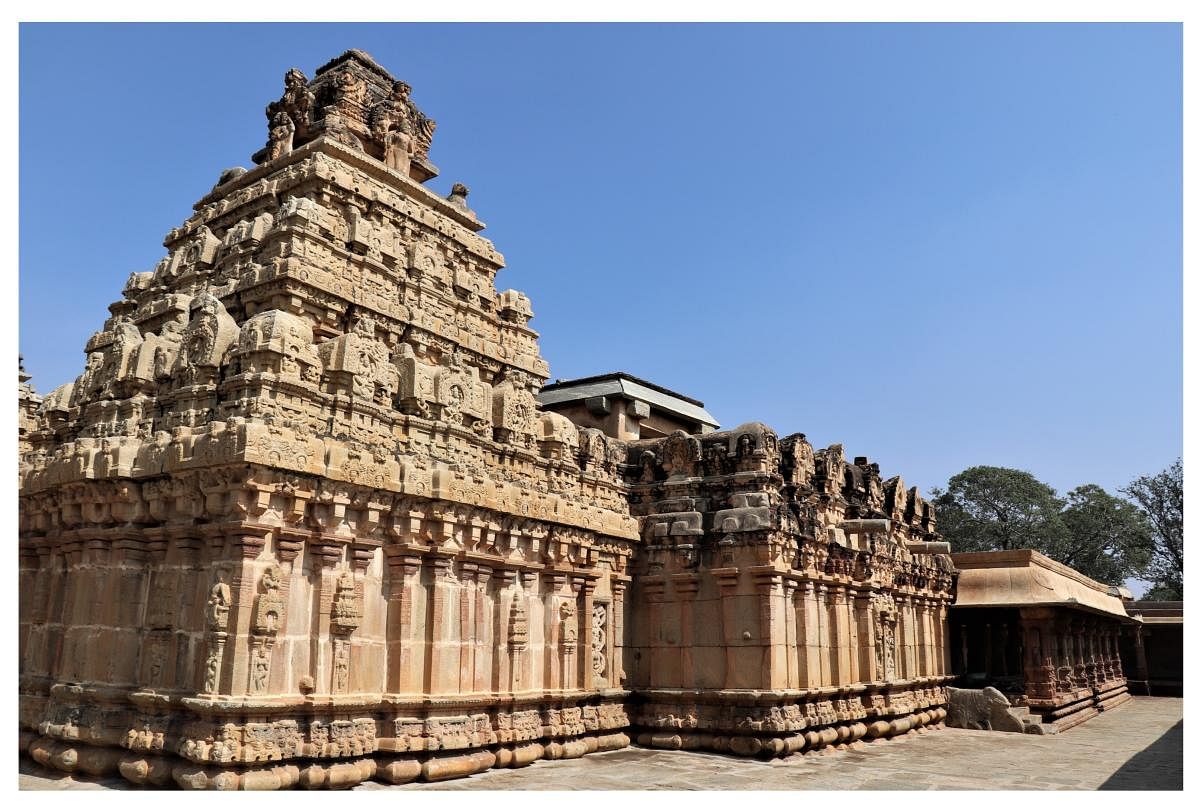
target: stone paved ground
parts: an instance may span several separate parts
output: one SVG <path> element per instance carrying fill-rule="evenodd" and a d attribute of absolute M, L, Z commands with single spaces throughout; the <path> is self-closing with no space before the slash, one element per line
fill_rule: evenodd
<path fill-rule="evenodd" d="M 906 735 L 895 740 L 865 745 L 862 750 L 837 751 L 765 762 L 710 754 L 633 748 L 556 762 L 540 761 L 524 769 L 488 771 L 471 777 L 442 783 L 389 786 L 369 781 L 355 790 L 572 790 L 675 789 L 679 790 L 786 789 L 976 790 L 981 789 L 1182 789 L 1182 699 L 1138 698 L 1060 735 L 1046 737 L 953 729 Z M 22 756 L 20 784 L 21 789 L 99 789 L 131 786 L 119 778 L 92 780 L 57 777 Z"/>

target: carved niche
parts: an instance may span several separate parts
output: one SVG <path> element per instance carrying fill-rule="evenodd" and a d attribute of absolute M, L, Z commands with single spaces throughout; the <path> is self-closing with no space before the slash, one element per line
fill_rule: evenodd
<path fill-rule="evenodd" d="M 503 382 L 493 388 L 492 405 L 492 419 L 496 441 L 528 446 L 533 443 L 535 419 L 537 412 L 537 402 L 529 387 L 528 377 L 522 372 L 514 369 L 508 369 Z"/>
<path fill-rule="evenodd" d="M 676 430 L 662 443 L 662 466 L 671 478 L 689 477 L 695 475 L 697 465 L 701 456 L 699 441 L 681 430 Z"/>
<path fill-rule="evenodd" d="M 235 354 L 241 360 L 241 373 L 273 373 L 285 378 L 316 385 L 320 380 L 324 365 L 312 343 L 312 326 L 303 318 L 276 309 L 260 313 L 249 319 L 242 326 Z"/>
<path fill-rule="evenodd" d="M 466 363 L 462 353 L 457 350 L 449 354 L 448 367 L 436 367 L 433 371 L 433 383 L 434 399 L 440 407 L 440 419 L 451 423 L 474 426 L 490 422 L 490 397 L 491 387 L 480 381 L 478 368 Z"/>
<path fill-rule="evenodd" d="M 354 396 L 385 405 L 390 405 L 398 384 L 398 376 L 390 361 L 390 353 L 386 345 L 376 335 L 375 320 L 366 314 L 359 314 L 353 319 L 350 332 L 321 344 L 318 350 L 327 372 L 343 378 L 342 387 L 351 390 Z"/>
<path fill-rule="evenodd" d="M 285 604 L 281 588 L 282 570 L 278 565 L 271 564 L 263 573 L 259 583 L 259 590 L 252 622 L 252 632 L 257 635 L 276 635 L 282 625 L 285 612 Z"/>
<path fill-rule="evenodd" d="M 353 574 L 345 570 L 339 577 L 337 581 L 331 612 L 331 623 L 336 631 L 349 634 L 358 628 L 362 618 L 362 601 L 357 589 Z"/>
<path fill-rule="evenodd" d="M 559 606 L 560 630 L 560 639 L 563 652 L 570 654 L 574 652 L 576 647 L 578 634 L 578 621 L 576 607 L 573 601 L 562 601 Z"/>
<path fill-rule="evenodd" d="M 180 348 L 172 370 L 190 380 L 193 372 L 198 367 L 215 368 L 221 365 L 227 350 L 236 343 L 240 330 L 219 299 L 204 290 L 191 301 L 191 320 L 182 335 Z"/>

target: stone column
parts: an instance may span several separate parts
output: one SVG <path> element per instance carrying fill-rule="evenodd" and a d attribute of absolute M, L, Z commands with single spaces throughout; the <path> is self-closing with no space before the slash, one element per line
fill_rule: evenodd
<path fill-rule="evenodd" d="M 1144 644 L 1144 630 L 1142 624 L 1137 624 L 1134 628 L 1135 654 L 1136 679 L 1146 684 L 1147 696 L 1151 696 L 1151 690 L 1149 680 L 1148 664 Z"/>
<path fill-rule="evenodd" d="M 425 689 L 427 694 L 441 694 L 457 690 L 457 672 L 453 671 L 456 662 L 449 647 L 449 630 L 448 626 L 450 609 L 449 578 L 453 562 L 450 557 L 435 554 L 427 559 L 433 574 L 432 592 L 428 607 L 427 621 L 431 629 L 430 644 Z"/>
<path fill-rule="evenodd" d="M 820 583 L 816 585 L 815 611 L 816 615 L 816 635 L 818 647 L 819 678 L 815 686 L 825 686 L 833 684 L 833 678 L 831 661 L 832 655 L 828 614 L 829 588 L 824 584 Z"/>
<path fill-rule="evenodd" d="M 854 597 L 859 656 L 858 673 L 860 682 L 869 683 L 881 681 L 882 677 L 876 654 L 876 633 L 872 591 L 867 589 L 855 592 Z"/>
<path fill-rule="evenodd" d="M 1055 697 L 1056 648 L 1057 638 L 1052 626 L 1053 608 L 1021 608 L 1019 612 L 1021 629 L 1026 656 L 1024 667 L 1025 690 L 1030 701 L 1045 705 L 1053 702 Z"/>
<path fill-rule="evenodd" d="M 1098 662 L 1096 644 L 1097 624 L 1096 620 L 1087 620 L 1084 624 L 1084 641 L 1086 657 L 1086 670 L 1088 686 L 1096 690 L 1103 679 Z"/>
<path fill-rule="evenodd" d="M 696 573 L 671 574 L 671 579 L 680 610 L 680 645 L 681 661 L 680 666 L 683 688 L 696 688 L 696 673 L 693 659 L 694 639 L 694 600 L 699 588 L 699 577 Z"/>
<path fill-rule="evenodd" d="M 243 695 L 249 691 L 250 669 L 250 654 L 238 654 L 244 643 L 249 649 L 253 614 L 258 589 L 259 567 L 255 562 L 265 545 L 265 529 L 259 532 L 243 528 L 226 539 L 235 561 L 231 581 L 232 603 L 229 622 L 230 634 L 226 655 L 233 659 L 224 667 L 223 678 L 229 678 L 223 682 L 219 690 L 220 694 Z M 221 535 L 216 533 L 210 536 L 210 545 L 224 545 L 226 541 Z"/>
<path fill-rule="evenodd" d="M 1108 640 L 1109 638 L 1109 651 L 1111 672 L 1113 678 L 1119 680 L 1124 678 L 1120 656 L 1119 636 L 1120 630 L 1120 625 L 1114 624 L 1110 626 Z"/>
<path fill-rule="evenodd" d="M 386 659 L 387 663 L 387 691 L 392 694 L 412 694 L 422 691 L 421 680 L 414 671 L 414 661 L 419 652 L 423 661 L 423 637 L 419 642 L 413 638 L 413 590 L 421 568 L 421 558 L 398 545 L 389 545 L 384 548 L 385 558 L 388 570 Z"/>
<path fill-rule="evenodd" d="M 814 583 L 810 581 L 802 581 L 798 585 L 794 598 L 797 620 L 798 684 L 801 689 L 811 688 L 819 685 L 821 664 L 818 659 L 819 649 L 816 596 Z"/>
<path fill-rule="evenodd" d="M 913 597 L 914 610 L 915 652 L 914 661 L 916 677 L 922 677 L 928 675 L 929 667 L 927 614 L 927 598 L 919 592 Z"/>
<path fill-rule="evenodd" d="M 735 599 L 739 575 L 739 568 L 735 567 L 712 569 L 711 573 L 717 580 L 721 595 L 721 606 L 722 638 L 724 643 L 725 661 L 725 669 L 722 680 L 723 688 L 735 688 L 734 676 L 736 669 L 736 649 L 741 643 L 737 629 Z"/>
<path fill-rule="evenodd" d="M 782 681 L 777 682 L 777 674 L 784 668 L 775 660 L 781 653 L 778 628 L 775 599 L 780 592 L 781 575 L 773 570 L 758 570 L 753 573 L 758 601 L 759 611 L 759 629 L 757 641 L 762 648 L 761 665 L 759 684 L 766 689 L 784 688 Z"/>
<path fill-rule="evenodd" d="M 458 674 L 458 690 L 460 694 L 468 694 L 473 690 L 475 643 L 476 637 L 474 607 L 472 601 L 476 594 L 477 586 L 476 576 L 478 569 L 477 563 L 463 562 L 460 566 L 461 573 L 458 599 L 459 607 L 456 645 L 459 659 Z"/>
<path fill-rule="evenodd" d="M 513 619 L 513 601 L 517 591 L 518 572 L 512 569 L 501 568 L 494 571 L 495 587 L 493 622 L 493 643 L 492 647 L 493 663 L 492 691 L 498 694 L 514 691 L 513 682 L 513 645 L 510 637 L 510 625 Z"/>
<path fill-rule="evenodd" d="M 578 668 L 580 675 L 578 682 L 581 688 L 589 691 L 593 688 L 595 677 L 592 659 L 592 630 L 594 598 L 598 575 L 592 571 L 573 578 L 579 582 L 582 607 L 578 622 Z"/>
<path fill-rule="evenodd" d="M 939 602 L 938 619 L 941 637 L 941 655 L 940 674 L 952 674 L 950 643 L 949 612 L 949 599 L 944 599 Z"/>
<path fill-rule="evenodd" d="M 563 686 L 562 664 L 566 654 L 563 648 L 562 634 L 563 630 L 559 607 L 562 600 L 560 592 L 566 583 L 566 573 L 548 571 L 542 576 L 547 590 L 542 594 L 545 614 L 544 629 L 545 637 L 544 652 L 546 672 L 544 688 L 548 690 L 561 690 Z"/>
<path fill-rule="evenodd" d="M 474 600 L 473 667 L 473 676 L 470 689 L 477 694 L 490 691 L 488 676 L 491 670 L 491 661 L 494 645 L 489 632 L 491 625 L 488 619 L 492 606 L 491 601 L 488 597 L 488 584 L 493 570 L 486 565 L 478 565 L 476 572 L 476 591 Z"/>
<path fill-rule="evenodd" d="M 792 689 L 798 688 L 797 639 L 796 614 L 793 608 L 794 600 L 797 584 L 794 580 L 785 578 L 782 583 L 785 609 L 783 614 L 784 630 L 784 644 L 786 664 L 786 679 L 787 687 Z M 690 651 L 687 657 L 690 666 Z"/>
<path fill-rule="evenodd" d="M 309 542 L 310 565 L 315 577 L 312 599 L 316 608 L 315 627 L 310 629 L 309 638 L 311 675 L 316 694 L 329 694 L 332 690 L 334 671 L 334 663 L 331 627 L 331 614 L 338 576 L 337 569 L 343 559 L 343 544 L 333 536 L 316 535 Z"/>
<path fill-rule="evenodd" d="M 116 542 L 113 553 L 120 556 L 120 575 L 115 592 L 119 613 L 119 635 L 110 649 L 112 685 L 133 688 L 137 681 L 137 662 L 143 624 L 141 618 L 149 570 L 147 545 L 143 538 L 130 536 Z M 39 572 L 50 580 L 45 588 L 45 598 L 40 606 L 35 606 L 31 639 L 36 638 L 39 643 L 31 645 L 31 652 L 36 658 L 37 664 L 30 670 L 40 675 L 46 671 L 43 655 L 48 634 L 48 623 L 51 619 L 48 613 L 51 592 L 55 581 L 49 549 L 44 549 L 46 556 L 45 567 Z M 40 637 L 34 636 L 34 631 L 40 631 Z"/>
<path fill-rule="evenodd" d="M 563 690 L 578 690 L 582 682 L 580 663 L 583 658 L 582 649 L 584 642 L 583 630 L 586 625 L 580 607 L 584 584 L 583 577 L 573 573 L 569 578 L 569 592 L 568 603 L 575 613 L 566 620 L 566 636 L 563 651 Z"/>
<path fill-rule="evenodd" d="M 615 687 L 623 687 L 625 675 L 623 667 L 623 653 L 626 645 L 624 631 L 624 618 L 625 612 L 624 595 L 626 588 L 626 582 L 613 575 L 610 581 L 612 596 L 610 623 L 611 629 L 611 650 L 609 684 Z"/>
<path fill-rule="evenodd" d="M 204 685 L 198 668 L 204 660 L 206 651 L 204 611 L 207 596 L 209 572 L 203 558 L 203 550 L 207 545 L 201 532 L 193 529 L 180 534 L 175 541 L 175 559 L 180 597 L 176 625 L 176 683 L 179 688 L 192 693 L 199 693 Z M 119 589 L 120 571 L 114 571 Z M 118 637 L 123 633 L 117 628 L 114 635 Z M 109 648 L 116 649 L 118 645 L 114 643 Z"/>
<path fill-rule="evenodd" d="M 841 618 L 845 631 L 847 660 L 846 683 L 861 683 L 860 670 L 861 642 L 858 632 L 858 624 L 854 616 L 856 590 L 847 585 L 843 590 L 841 605 Z"/>
<path fill-rule="evenodd" d="M 831 685 L 840 686 L 850 683 L 850 666 L 851 652 L 849 648 L 848 627 L 846 621 L 845 602 L 846 598 L 845 589 L 841 584 L 829 585 L 828 596 L 828 605 Z"/>

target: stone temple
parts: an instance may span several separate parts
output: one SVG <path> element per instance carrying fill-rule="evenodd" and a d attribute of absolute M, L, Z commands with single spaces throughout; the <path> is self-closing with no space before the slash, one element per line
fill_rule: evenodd
<path fill-rule="evenodd" d="M 485 237 L 461 183 L 444 199 L 422 185 L 438 173 L 428 156 L 436 125 L 412 101 L 409 88 L 360 51 L 349 51 L 314 72 L 287 71 L 282 97 L 267 106 L 268 140 L 251 170 L 229 169 L 164 242 L 168 255 L 151 271 L 134 273 L 86 349 L 86 366 L 76 380 L 38 399 L 22 378 L 20 510 L 20 727 L 22 748 L 44 765 L 92 774 L 118 771 L 135 784 L 227 789 L 348 787 L 364 780 L 435 780 L 639 744 L 767 757 L 851 745 L 942 725 L 951 670 L 946 611 L 954 596 L 954 571 L 930 504 L 898 477 L 883 480 L 877 465 L 752 422 L 724 431 L 698 417 L 696 432 L 663 429 L 631 393 L 620 424 L 647 426 L 635 439 L 574 422 L 536 399 L 548 377 L 526 295 L 494 286 L 504 259 Z M 591 400 L 592 414 L 615 405 Z"/>

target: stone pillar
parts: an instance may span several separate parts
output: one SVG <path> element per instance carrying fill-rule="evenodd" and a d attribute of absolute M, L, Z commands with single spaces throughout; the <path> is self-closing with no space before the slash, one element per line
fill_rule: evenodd
<path fill-rule="evenodd" d="M 463 562 L 460 566 L 461 573 L 458 598 L 458 622 L 455 647 L 458 651 L 459 664 L 458 669 L 458 690 L 460 694 L 468 694 L 472 691 L 474 678 L 475 630 L 475 620 L 473 599 L 476 595 L 477 585 L 476 575 L 478 570 L 477 564 L 470 562 Z"/>
<path fill-rule="evenodd" d="M 831 685 L 839 686 L 850 683 L 850 662 L 853 653 L 849 647 L 848 625 L 845 607 L 846 595 L 844 586 L 837 584 L 829 586 L 828 605 L 831 671 Z"/>
<path fill-rule="evenodd" d="M 623 654 L 626 644 L 625 640 L 624 621 L 625 610 L 624 595 L 626 588 L 626 582 L 613 575 L 610 581 L 610 588 L 612 593 L 611 614 L 610 620 L 612 641 L 611 645 L 612 653 L 610 665 L 609 684 L 615 687 L 624 687 L 625 673 L 623 667 Z"/>
<path fill-rule="evenodd" d="M 118 541 L 113 551 L 121 557 L 121 573 L 115 595 L 119 603 L 119 637 L 110 649 L 112 685 L 133 688 L 137 682 L 137 662 L 143 624 L 139 618 L 143 607 L 149 569 L 147 544 L 140 539 L 129 538 Z M 45 642 L 49 638 L 46 623 L 51 620 L 47 612 L 50 604 L 44 604 L 34 614 L 34 629 L 41 627 L 40 643 L 32 646 L 32 651 L 37 657 L 37 664 L 31 671 L 41 674 L 47 670 L 43 656 L 46 650 Z M 44 575 L 51 578 L 50 587 L 46 589 L 46 601 L 49 602 L 54 582 L 52 564 L 48 549 Z"/>
<path fill-rule="evenodd" d="M 474 630 L 472 638 L 473 646 L 473 676 L 470 689 L 476 693 L 484 693 L 490 691 L 489 677 L 492 667 L 492 652 L 495 646 L 490 636 L 491 622 L 487 620 L 493 605 L 488 596 L 488 585 L 493 569 L 484 565 L 478 565 L 476 572 L 476 591 L 474 601 Z"/>
<path fill-rule="evenodd" d="M 798 675 L 798 660 L 796 614 L 793 606 L 797 585 L 795 580 L 785 578 L 782 583 L 784 603 L 783 619 L 784 629 L 784 642 L 787 688 L 792 689 L 798 688 L 799 684 Z"/>
<path fill-rule="evenodd" d="M 1055 683 L 1057 638 L 1052 626 L 1053 608 L 1020 608 L 1020 624 L 1026 656 L 1024 664 L 1025 692 L 1030 701 L 1043 705 L 1051 704 L 1055 698 Z"/>
<path fill-rule="evenodd" d="M 578 669 L 580 676 L 577 682 L 580 688 L 591 691 L 595 680 L 592 658 L 592 627 L 595 589 L 598 576 L 592 572 L 572 578 L 578 581 L 582 605 L 578 621 Z"/>
<path fill-rule="evenodd" d="M 493 572 L 495 580 L 494 597 L 495 608 L 492 617 L 492 653 L 494 660 L 492 671 L 491 691 L 497 694 L 502 694 L 512 691 L 512 654 L 509 628 L 512 617 L 517 571 L 501 567 Z"/>
<path fill-rule="evenodd" d="M 230 614 L 230 645 L 251 645 L 252 622 L 258 591 L 259 568 L 255 563 L 265 545 L 265 530 L 257 533 L 243 528 L 227 540 L 235 560 L 231 583 L 233 601 Z M 245 695 L 249 690 L 251 656 L 234 654 L 222 677 L 229 678 L 221 684 L 220 694 Z M 218 534 L 210 535 L 210 545 L 224 544 L 224 538 Z M 227 646 L 226 655 L 231 651 Z"/>
<path fill-rule="evenodd" d="M 858 624 L 854 616 L 856 591 L 848 586 L 843 589 L 841 601 L 841 614 L 839 618 L 845 631 L 847 665 L 846 683 L 857 683 L 861 682 L 860 670 L 861 642 L 858 631 Z"/>
<path fill-rule="evenodd" d="M 1144 645 L 1144 631 L 1141 623 L 1134 626 L 1135 655 L 1136 679 L 1146 684 L 1147 696 L 1151 696 L 1147 658 Z"/>
<path fill-rule="evenodd" d="M 894 627 L 895 643 L 895 659 L 896 677 L 900 679 L 910 679 L 911 668 L 909 658 L 908 631 L 909 627 L 907 596 L 901 593 L 895 593 L 893 597 L 896 610 L 896 622 Z"/>
<path fill-rule="evenodd" d="M 344 554 L 343 543 L 333 536 L 316 535 L 308 542 L 311 570 L 315 574 L 312 601 L 316 608 L 315 627 L 311 628 L 309 636 L 311 674 L 315 692 L 323 695 L 331 693 L 334 676 L 334 648 L 332 635 L 331 614 L 338 576 L 338 568 L 342 562 Z"/>
<path fill-rule="evenodd" d="M 770 689 L 783 688 L 782 680 L 776 675 L 783 669 L 781 662 L 781 648 L 778 623 L 776 619 L 776 598 L 780 593 L 781 575 L 773 570 L 757 570 L 754 574 L 759 610 L 759 629 L 757 641 L 762 648 L 760 679 L 759 683 L 762 688 Z"/>
<path fill-rule="evenodd" d="M 924 677 L 930 674 L 929 634 L 928 615 L 928 601 L 925 595 L 919 593 L 914 599 L 916 619 L 917 651 L 916 660 L 916 669 L 919 677 Z"/>
<path fill-rule="evenodd" d="M 833 684 L 832 660 L 835 653 L 831 643 L 828 605 L 829 597 L 829 589 L 827 585 L 819 582 L 816 586 L 816 635 L 818 646 L 818 667 L 819 676 L 816 686 L 827 686 Z"/>
<path fill-rule="evenodd" d="M 563 676 L 562 665 L 566 654 L 563 648 L 563 624 L 559 609 L 562 602 L 560 593 L 566 582 L 566 573 L 546 571 L 543 577 L 546 587 L 543 597 L 545 620 L 544 624 L 545 642 L 545 661 L 546 671 L 544 688 L 548 690 L 561 690 L 563 686 Z"/>
<path fill-rule="evenodd" d="M 413 638 L 413 590 L 421 568 L 421 558 L 398 545 L 384 546 L 385 558 L 388 570 L 386 658 L 387 662 L 387 692 L 394 694 L 413 694 L 421 691 L 422 685 L 417 673 L 414 672 L 414 661 L 418 653 L 423 654 L 424 638 L 419 641 Z"/>
<path fill-rule="evenodd" d="M 736 648 L 742 644 L 737 629 L 735 599 L 739 576 L 739 567 L 726 567 L 712 570 L 712 574 L 717 580 L 721 595 L 721 609 L 722 635 L 725 657 L 725 669 L 722 682 L 724 688 L 735 688 L 736 658 Z"/>
<path fill-rule="evenodd" d="M 696 687 L 696 672 L 693 658 L 694 640 L 694 601 L 699 588 L 699 576 L 693 572 L 675 574 L 671 576 L 674 593 L 677 598 L 680 612 L 680 651 L 681 655 L 680 672 L 682 680 L 681 687 L 689 689 Z"/>
<path fill-rule="evenodd" d="M 428 607 L 427 621 L 431 629 L 428 669 L 425 675 L 425 692 L 429 694 L 442 694 L 455 691 L 457 686 L 457 673 L 453 669 L 452 652 L 449 648 L 449 575 L 453 563 L 450 557 L 434 555 L 426 559 L 433 574 L 432 592 Z"/>
<path fill-rule="evenodd" d="M 573 612 L 564 619 L 565 631 L 563 642 L 563 662 L 562 666 L 563 688 L 566 692 L 580 688 L 580 669 L 582 637 L 582 630 L 584 623 L 580 607 L 583 588 L 583 578 L 572 573 L 568 581 L 569 594 L 566 603 Z"/>
<path fill-rule="evenodd" d="M 869 683 L 881 681 L 882 677 L 876 654 L 876 643 L 875 612 L 873 606 L 873 595 L 871 590 L 861 590 L 854 593 L 854 605 L 857 628 L 858 652 L 859 657 L 858 670 L 859 682 Z"/>
<path fill-rule="evenodd" d="M 813 581 L 801 581 L 794 595 L 795 608 L 798 612 L 796 622 L 797 629 L 798 677 L 799 689 L 813 688 L 820 684 L 821 666 L 819 659 L 818 613 L 815 587 Z"/>

